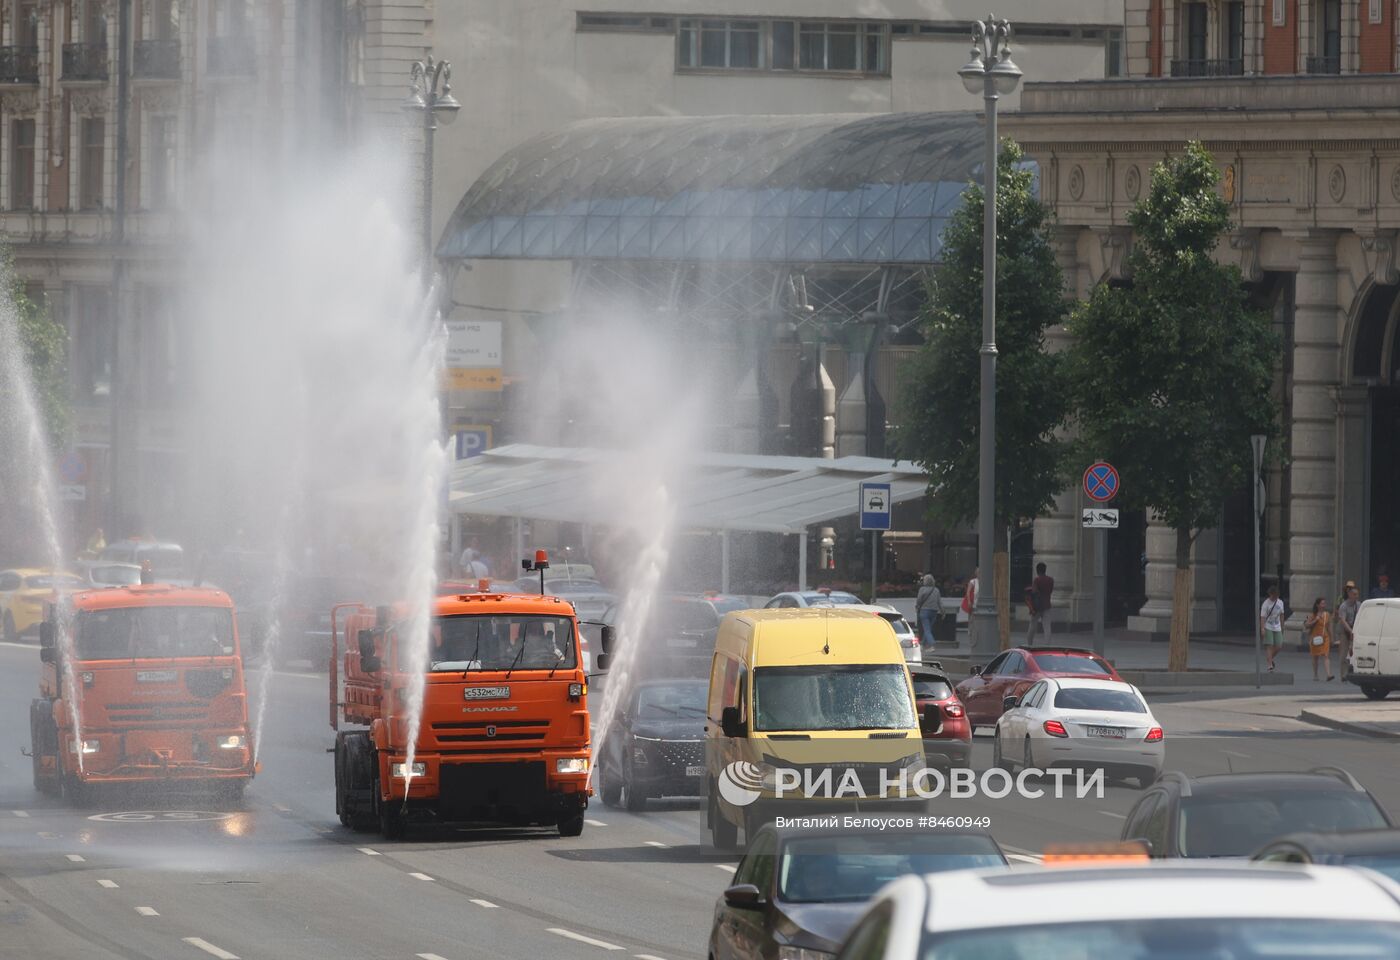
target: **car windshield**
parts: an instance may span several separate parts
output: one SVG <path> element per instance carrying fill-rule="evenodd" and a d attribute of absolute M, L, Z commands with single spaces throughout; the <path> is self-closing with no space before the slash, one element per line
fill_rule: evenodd
<path fill-rule="evenodd" d="M 944 700 L 950 697 L 952 693 L 949 683 L 945 680 L 931 679 L 920 679 L 916 677 L 913 682 L 916 697 L 922 699 Z"/>
<path fill-rule="evenodd" d="M 76 654 L 82 660 L 224 656 L 234 654 L 233 623 L 232 612 L 226 608 L 202 606 L 171 606 L 129 607 L 80 612 L 75 619 L 74 634 Z"/>
<path fill-rule="evenodd" d="M 899 665 L 868 665 L 761 667 L 754 670 L 754 701 L 755 729 L 762 731 L 846 730 L 867 729 L 908 729 L 916 725 L 904 668 Z"/>
<path fill-rule="evenodd" d="M 463 615 L 439 618 L 434 622 L 430 640 L 429 670 L 435 672 L 552 669 L 571 669 L 577 664 L 575 640 L 572 619 L 565 617 L 519 614 Z M 408 643 L 398 642 L 400 668 L 407 669 L 409 657 Z"/>
<path fill-rule="evenodd" d="M 1187 857 L 1246 857 L 1278 836 L 1298 832 L 1333 832 L 1385 828 L 1389 826 L 1369 794 L 1348 790 L 1308 790 L 1267 794 L 1257 792 L 1183 798 L 1179 815 L 1179 853 Z"/>
<path fill-rule="evenodd" d="M 1061 689 L 1055 695 L 1054 708 L 1065 710 L 1087 710 L 1142 714 L 1146 712 L 1145 706 L 1137 696 L 1128 690 L 1073 687 Z"/>
<path fill-rule="evenodd" d="M 1320 958 L 1388 958 L 1400 956 L 1400 923 L 1305 919 L 1241 918 L 1184 920 L 1174 918 L 1052 924 L 954 932 L 926 938 L 922 960 L 1022 960 L 1112 958 L 1116 960 L 1289 960 L 1316 960 Z"/>
<path fill-rule="evenodd" d="M 1111 676 L 1110 672 L 1103 663 L 1088 656 L 1082 655 L 1058 653 L 1034 653 L 1035 663 L 1041 671 L 1048 673 L 1072 673 Z"/>
<path fill-rule="evenodd" d="M 719 616 L 707 601 L 691 599 L 674 598 L 668 603 L 664 604 L 658 612 L 669 631 L 712 631 L 718 627 Z"/>
<path fill-rule="evenodd" d="M 651 684 L 638 689 L 636 715 L 639 720 L 661 720 L 700 717 L 705 715 L 706 684 L 689 682 L 674 684 Z"/>
<path fill-rule="evenodd" d="M 803 599 L 810 605 L 823 605 L 827 604 L 842 605 L 858 605 L 864 603 L 858 596 L 842 591 L 817 591 L 803 594 Z"/>
<path fill-rule="evenodd" d="M 26 577 L 24 583 L 25 588 L 40 589 L 47 589 L 56 587 L 65 588 L 75 588 L 85 586 L 85 581 L 76 576 L 60 574 L 45 574 Z"/>
<path fill-rule="evenodd" d="M 778 899 L 796 903 L 811 902 L 858 901 L 869 899 L 884 885 L 901 876 L 1000 866 L 1006 862 L 993 840 L 989 836 L 930 832 L 915 836 L 894 831 L 877 834 L 854 834 L 832 837 L 793 838 L 783 844 L 778 865 Z"/>
<path fill-rule="evenodd" d="M 138 584 L 140 580 L 140 568 L 129 565 L 116 564 L 105 566 L 95 566 L 90 569 L 90 580 L 95 583 L 109 585 L 129 585 Z"/>

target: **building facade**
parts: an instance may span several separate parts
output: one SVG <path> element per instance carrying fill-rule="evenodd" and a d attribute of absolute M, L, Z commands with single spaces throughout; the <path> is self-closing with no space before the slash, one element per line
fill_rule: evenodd
<path fill-rule="evenodd" d="M 198 195 L 211 150 L 235 147 L 257 155 L 290 155 L 346 143 L 398 115 L 411 63 L 423 55 L 431 28 L 430 4 L 353 0 L 7 0 L 0 7 L 0 229 L 32 298 L 44 298 L 70 334 L 76 457 L 65 457 L 70 533 L 83 538 L 97 525 L 122 526 L 141 516 L 156 524 L 177 488 L 184 337 L 177 295 L 181 238 L 188 212 L 206 199 Z M 130 10 L 128 59 L 121 58 L 122 11 Z M 119 91 L 129 90 L 123 112 Z"/>
<path fill-rule="evenodd" d="M 1044 197 L 1056 210 L 1061 264 L 1077 297 L 1103 281 L 1132 281 L 1123 271 L 1133 238 L 1125 216 L 1145 190 L 1153 164 L 1191 140 L 1201 140 L 1215 154 L 1236 228 L 1217 256 L 1240 267 L 1256 304 L 1272 311 L 1284 351 L 1277 387 L 1284 414 L 1283 449 L 1272 451 L 1267 479 L 1263 568 L 1266 579 L 1280 581 L 1298 618 L 1318 596 L 1335 599 L 1345 579 L 1369 585 L 1379 571 L 1400 566 L 1400 516 L 1393 493 L 1400 478 L 1400 353 L 1396 347 L 1400 284 L 1396 253 L 1400 214 L 1400 79 L 1397 75 L 1397 0 L 1255 0 L 1224 2 L 1128 0 L 1126 14 L 1126 78 L 1067 84 L 1028 82 L 1018 112 L 1005 125 L 1041 165 Z M 1194 625 L 1197 630 L 1252 629 L 1259 593 L 1253 575 L 1249 490 L 1226 505 L 1219 529 L 1203 534 L 1196 546 Z M 1073 573 L 1072 616 L 1087 620 L 1092 562 L 1092 542 L 1077 525 L 1078 492 L 1069 492 L 1052 518 L 1036 523 L 1036 553 L 1054 568 Z M 1152 633 L 1165 630 L 1171 607 L 1173 535 L 1145 517 L 1146 601 L 1129 625 Z"/>

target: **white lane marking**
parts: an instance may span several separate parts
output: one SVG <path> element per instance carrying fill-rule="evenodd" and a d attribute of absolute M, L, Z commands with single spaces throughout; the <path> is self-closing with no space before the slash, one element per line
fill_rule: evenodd
<path fill-rule="evenodd" d="M 116 882 L 109 879 L 98 879 L 96 882 L 101 886 L 107 889 L 115 889 L 119 886 Z"/>
<path fill-rule="evenodd" d="M 51 840 L 56 839 L 57 835 L 51 832 L 39 832 L 37 835 L 42 839 Z"/>
<path fill-rule="evenodd" d="M 586 817 L 585 822 L 586 824 L 595 827 L 605 827 L 608 825 L 606 823 L 593 819 L 587 819 Z"/>
<path fill-rule="evenodd" d="M 184 937 L 182 941 L 222 960 L 241 960 L 238 956 L 212 944 L 198 937 Z"/>
<path fill-rule="evenodd" d="M 637 954 L 633 956 L 639 960 L 665 960 L 663 958 L 648 954 Z"/>
<path fill-rule="evenodd" d="M 15 817 L 22 818 L 29 818 L 30 816 L 29 812 L 22 810 L 13 810 L 12 813 Z"/>
<path fill-rule="evenodd" d="M 434 878 L 432 876 L 419 872 L 411 872 L 409 875 L 417 879 L 425 881 L 434 882 Z"/>
<path fill-rule="evenodd" d="M 38 649 L 36 645 L 9 641 L 0 641 L 0 646 L 7 647 L 30 650 Z"/>
<path fill-rule="evenodd" d="M 470 902 L 484 908 L 492 909 L 497 908 L 497 905 L 490 901 L 484 899 L 474 898 L 470 898 L 469 901 Z"/>
<path fill-rule="evenodd" d="M 736 869 L 736 867 L 725 864 L 713 864 L 716 868 L 724 871 L 728 873 L 733 873 Z"/>
<path fill-rule="evenodd" d="M 378 856 L 382 854 L 378 851 L 368 847 L 361 847 L 357 850 L 365 855 L 374 856 Z"/>
<path fill-rule="evenodd" d="M 282 813 L 288 813 L 292 812 L 290 808 L 282 804 L 278 803 L 273 803 L 272 805 L 275 810 Z"/>
<path fill-rule="evenodd" d="M 622 950 L 621 946 L 593 938 L 562 928 L 547 928 L 547 932 L 611 951 Z"/>
<path fill-rule="evenodd" d="M 154 908 L 147 906 L 138 906 L 134 908 L 136 912 L 142 916 L 150 917 L 159 916 L 158 912 Z"/>
<path fill-rule="evenodd" d="M 1106 810 L 1102 810 L 1098 811 L 1103 815 L 1124 820 L 1126 820 L 1128 815 Z"/>
<path fill-rule="evenodd" d="M 645 842 L 646 845 L 663 849 L 668 849 L 670 845 L 657 841 L 650 840 Z"/>
<path fill-rule="evenodd" d="M 85 862 L 85 858 L 83 856 L 76 854 L 66 854 L 66 859 L 72 862 Z"/>
<path fill-rule="evenodd" d="M 420 953 L 415 956 L 421 960 L 447 960 L 444 958 L 439 955 L 432 953 Z"/>

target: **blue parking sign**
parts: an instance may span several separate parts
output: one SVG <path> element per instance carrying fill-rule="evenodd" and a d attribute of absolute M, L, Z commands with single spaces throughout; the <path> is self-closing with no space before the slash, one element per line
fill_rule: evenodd
<path fill-rule="evenodd" d="M 492 428 L 488 425 L 463 427 L 454 431 L 456 440 L 456 460 L 468 459 L 482 454 L 492 446 Z"/>
<path fill-rule="evenodd" d="M 891 485 L 887 482 L 861 482 L 860 487 L 859 510 L 861 522 L 859 527 L 863 530 L 891 530 Z"/>

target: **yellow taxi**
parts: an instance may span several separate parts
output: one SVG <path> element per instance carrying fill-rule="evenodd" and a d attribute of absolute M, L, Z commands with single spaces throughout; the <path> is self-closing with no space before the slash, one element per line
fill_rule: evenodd
<path fill-rule="evenodd" d="M 82 589 L 88 586 L 85 580 L 76 574 L 44 568 L 14 568 L 0 571 L 0 622 L 3 626 L 4 640 L 14 642 L 24 635 L 37 632 L 38 625 L 44 616 L 45 604 L 53 599 L 55 588 L 62 591 Z"/>

